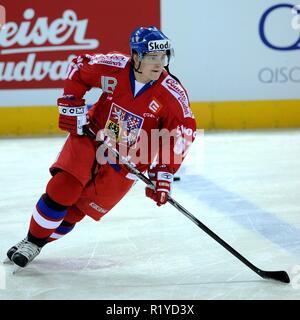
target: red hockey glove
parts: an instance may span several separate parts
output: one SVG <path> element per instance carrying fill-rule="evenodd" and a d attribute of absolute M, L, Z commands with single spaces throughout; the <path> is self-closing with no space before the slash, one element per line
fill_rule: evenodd
<path fill-rule="evenodd" d="M 158 206 L 160 206 L 166 203 L 171 189 L 171 184 L 173 180 L 173 174 L 171 174 L 168 170 L 167 166 L 163 165 L 159 165 L 151 169 L 148 170 L 148 175 L 150 179 L 154 184 L 155 186 L 155 190 L 151 189 L 150 187 L 146 187 L 145 192 L 147 197 L 151 198 L 152 199 L 156 202 Z"/>
<path fill-rule="evenodd" d="M 88 110 L 84 99 L 78 98 L 72 95 L 66 95 L 56 100 L 59 108 L 59 128 L 72 134 L 83 135 L 83 131 L 82 129 L 83 125 L 87 124 L 87 112 Z"/>

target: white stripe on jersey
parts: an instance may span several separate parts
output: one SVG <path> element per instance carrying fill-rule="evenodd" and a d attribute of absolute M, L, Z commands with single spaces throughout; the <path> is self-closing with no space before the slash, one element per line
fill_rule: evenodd
<path fill-rule="evenodd" d="M 168 75 L 163 81 L 161 84 L 164 87 L 174 96 L 181 106 L 183 113 L 184 118 L 189 117 L 193 117 L 193 115 L 189 105 L 189 100 L 185 91 L 179 82 L 178 82 L 170 76 Z"/>
<path fill-rule="evenodd" d="M 91 65 L 96 64 L 102 64 L 120 68 L 125 68 L 126 65 L 129 60 L 129 57 L 125 56 L 124 55 L 115 53 L 116 54 L 105 54 L 85 55 L 91 60 L 87 63 Z"/>

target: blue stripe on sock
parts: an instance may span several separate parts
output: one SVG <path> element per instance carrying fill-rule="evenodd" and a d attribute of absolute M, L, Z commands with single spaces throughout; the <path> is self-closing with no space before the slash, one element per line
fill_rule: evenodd
<path fill-rule="evenodd" d="M 56 211 L 48 207 L 44 201 L 42 197 L 41 197 L 38 202 L 37 205 L 38 208 L 42 214 L 51 219 L 56 220 L 60 220 L 64 218 L 67 212 L 67 210 L 61 211 Z"/>
<path fill-rule="evenodd" d="M 69 233 L 73 229 L 75 225 L 68 227 L 64 226 L 60 226 L 54 231 L 57 233 L 65 235 L 65 234 Z"/>

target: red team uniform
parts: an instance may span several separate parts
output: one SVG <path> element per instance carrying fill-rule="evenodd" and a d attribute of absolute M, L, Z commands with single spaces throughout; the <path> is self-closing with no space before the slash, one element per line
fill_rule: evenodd
<path fill-rule="evenodd" d="M 148 171 L 149 178 L 155 183 L 155 190 L 146 187 L 146 195 L 156 201 L 159 206 L 166 203 L 174 174 L 179 168 L 196 134 L 196 123 L 191 111 L 186 91 L 179 81 L 167 71 L 171 53 L 169 39 L 160 31 L 154 27 L 145 28 L 141 27 L 134 31 L 130 40 L 132 57 L 118 53 L 86 55 L 80 55 L 71 62 L 64 85 L 64 96 L 58 99 L 59 113 L 59 127 L 70 133 L 56 161 L 50 168 L 52 176 L 46 187 L 46 191 L 38 201 L 31 218 L 27 237 L 7 251 L 8 260 L 23 268 L 38 255 L 42 247 L 47 243 L 60 238 L 71 231 L 76 223 L 87 215 L 98 221 L 123 198 L 137 179 L 135 175 L 129 172 L 126 167 L 105 152 L 98 160 L 99 143 L 84 134 L 83 126 L 86 126 L 95 133 L 104 132 L 104 138 L 114 142 L 118 151 L 122 147 L 130 156 L 129 161 L 141 171 Z M 98 101 L 87 111 L 84 98 L 86 92 L 94 87 L 103 89 Z M 153 148 L 153 133 L 163 132 L 174 133 L 167 142 L 162 138 Z M 167 57 L 167 66 L 163 67 L 163 61 Z M 137 82 L 137 78 L 147 80 Z"/>
<path fill-rule="evenodd" d="M 145 86 L 134 97 L 134 77 L 130 57 L 119 54 L 82 55 L 73 60 L 65 84 L 64 95 L 75 95 L 78 100 L 92 87 L 99 87 L 103 90 L 104 94 L 89 112 L 90 125 L 94 131 L 105 128 L 113 131 L 122 144 L 123 133 L 125 138 L 133 131 L 131 138 L 133 145 L 138 140 L 140 129 L 145 130 L 150 141 L 152 129 L 166 129 L 170 131 L 185 128 L 190 132 L 189 141 L 186 139 L 184 147 L 188 147 L 192 140 L 196 127 L 189 105 L 188 97 L 184 88 L 172 77 L 165 70 L 158 80 Z M 96 220 L 98 220 L 115 205 L 116 205 L 127 192 L 135 181 L 135 177 L 126 170 L 121 164 L 113 165 L 106 164 L 96 168 L 97 172 L 95 179 L 91 182 L 92 174 L 91 169 L 95 161 L 97 149 L 95 143 L 87 137 L 70 135 L 58 159 L 51 168 L 52 173 L 57 168 L 67 171 L 78 179 L 85 187 L 81 197 L 75 205 L 78 209 Z M 171 146 L 170 163 L 167 164 L 169 172 L 173 174 L 178 170 L 180 163 L 174 163 L 171 159 L 177 159 L 173 149 L 173 142 Z M 122 119 L 127 122 L 127 132 L 120 132 L 120 126 L 118 122 Z M 151 163 L 143 164 L 136 163 L 139 170 L 144 171 Z M 148 146 L 152 145 L 149 140 Z"/>

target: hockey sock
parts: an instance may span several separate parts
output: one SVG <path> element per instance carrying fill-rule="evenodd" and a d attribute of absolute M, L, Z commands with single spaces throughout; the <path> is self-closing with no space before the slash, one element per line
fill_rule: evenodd
<path fill-rule="evenodd" d="M 75 225 L 75 223 L 73 223 L 73 224 L 66 221 L 63 221 L 57 229 L 51 234 L 47 240 L 47 242 L 51 242 L 56 240 L 59 239 L 64 236 L 70 232 L 71 232 Z"/>
<path fill-rule="evenodd" d="M 37 204 L 31 219 L 28 235 L 28 240 L 41 247 L 46 244 L 49 236 L 53 234 L 63 221 L 67 213 L 67 208 L 76 202 L 80 196 L 83 187 L 79 181 L 72 175 L 64 171 L 60 171 L 54 176 L 50 180 L 47 185 L 45 194 L 40 199 Z M 63 227 L 58 231 L 57 235 L 70 232 L 73 228 Z"/>
<path fill-rule="evenodd" d="M 76 206 L 70 206 L 72 207 L 68 207 L 66 216 L 65 217 L 61 224 L 49 237 L 47 242 L 51 242 L 53 241 L 61 238 L 71 231 L 74 227 L 76 223 L 80 221 L 84 218 L 85 214 L 80 211 Z"/>
<path fill-rule="evenodd" d="M 47 193 L 42 195 L 38 202 L 37 201 L 36 207 L 32 215 L 28 235 L 28 240 L 33 243 L 41 247 L 46 244 L 48 237 L 52 234 L 55 229 L 57 229 L 62 222 L 67 212 L 67 207 L 59 204 L 52 200 Z"/>

